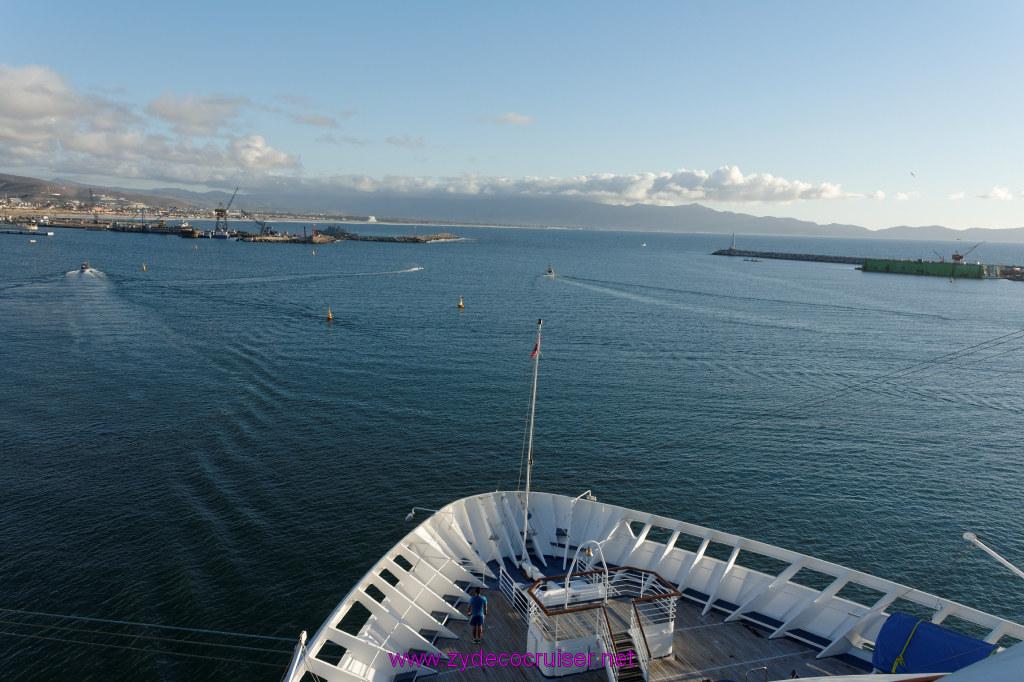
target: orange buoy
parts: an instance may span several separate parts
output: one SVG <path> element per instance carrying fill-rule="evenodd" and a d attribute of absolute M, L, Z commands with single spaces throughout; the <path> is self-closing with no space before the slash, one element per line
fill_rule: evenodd
<path fill-rule="evenodd" d="M 333 316 L 329 307 L 327 318 L 328 322 L 333 321 Z"/>
<path fill-rule="evenodd" d="M 459 298 L 458 309 L 464 309 L 464 306 L 461 294 Z"/>
<path fill-rule="evenodd" d="M 143 263 L 142 267 L 143 271 L 146 271 L 146 267 L 144 263 Z"/>

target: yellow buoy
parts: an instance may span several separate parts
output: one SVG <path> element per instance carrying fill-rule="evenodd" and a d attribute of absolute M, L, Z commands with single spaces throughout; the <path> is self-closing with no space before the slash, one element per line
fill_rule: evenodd
<path fill-rule="evenodd" d="M 328 321 L 333 321 L 333 316 L 329 307 L 327 318 Z"/>
<path fill-rule="evenodd" d="M 196 243 L 195 248 L 196 252 L 198 250 L 198 246 Z"/>
<path fill-rule="evenodd" d="M 460 294 L 458 306 L 459 309 L 463 309 L 464 307 L 462 297 Z"/>
<path fill-rule="evenodd" d="M 143 263 L 142 267 L 143 271 L 146 271 L 146 267 L 144 263 Z"/>
<path fill-rule="evenodd" d="M 312 256 L 313 254 L 315 257 L 316 253 L 314 249 L 312 252 Z"/>

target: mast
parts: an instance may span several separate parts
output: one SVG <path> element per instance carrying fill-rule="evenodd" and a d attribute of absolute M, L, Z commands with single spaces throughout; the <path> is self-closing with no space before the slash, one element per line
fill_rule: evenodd
<path fill-rule="evenodd" d="M 522 549 L 522 562 L 529 564 L 526 543 L 528 531 L 529 505 L 529 499 L 533 461 L 532 453 L 533 443 L 535 408 L 539 362 L 539 356 L 542 324 L 543 320 L 538 319 L 538 338 L 531 357 L 535 359 L 531 405 L 527 460 L 527 472 L 525 494 Z"/>

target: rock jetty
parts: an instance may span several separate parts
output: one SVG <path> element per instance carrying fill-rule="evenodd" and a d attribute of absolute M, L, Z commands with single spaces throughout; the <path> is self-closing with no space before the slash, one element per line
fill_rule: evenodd
<path fill-rule="evenodd" d="M 860 257 L 783 253 L 741 250 L 728 248 L 716 251 L 711 255 L 738 256 L 748 258 L 757 258 L 790 260 L 852 264 L 859 265 L 863 264 L 864 258 Z"/>
<path fill-rule="evenodd" d="M 342 241 L 362 241 L 408 243 L 425 243 L 433 241 L 450 240 L 458 240 L 458 236 L 448 233 L 439 233 L 428 235 L 389 236 L 362 236 L 351 232 L 343 231 L 329 232 L 325 231 L 312 236 L 280 235 L 254 235 L 243 237 L 239 241 L 282 243 L 317 244 L 324 244 Z"/>

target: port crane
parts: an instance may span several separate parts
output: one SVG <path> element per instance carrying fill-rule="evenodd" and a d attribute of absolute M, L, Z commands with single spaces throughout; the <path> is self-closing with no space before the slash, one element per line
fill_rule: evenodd
<path fill-rule="evenodd" d="M 92 217 L 92 221 L 94 224 L 99 222 L 97 213 L 96 208 L 96 204 L 94 195 L 93 191 L 91 187 L 89 187 L 89 194 L 90 210 Z"/>
<path fill-rule="evenodd" d="M 237 185 L 226 207 L 221 204 L 214 211 L 216 220 L 215 227 L 215 232 L 222 230 L 227 233 L 228 227 L 228 212 L 239 189 Z"/>
<path fill-rule="evenodd" d="M 240 209 L 240 213 L 252 220 L 259 228 L 259 236 L 266 236 L 270 230 L 267 225 L 267 221 L 257 215 L 253 215 L 244 210 Z"/>
<path fill-rule="evenodd" d="M 958 264 L 962 262 L 967 255 L 968 255 L 979 246 L 986 242 L 981 242 L 968 249 L 964 254 L 960 254 L 957 250 L 951 256 L 953 263 Z"/>
<path fill-rule="evenodd" d="M 963 262 L 964 258 L 979 246 L 986 242 L 980 242 L 969 249 L 961 255 L 957 249 L 951 256 L 951 260 L 953 264 L 959 264 Z M 939 262 L 945 262 L 945 257 L 937 251 L 933 249 L 933 253 L 940 259 Z"/>

